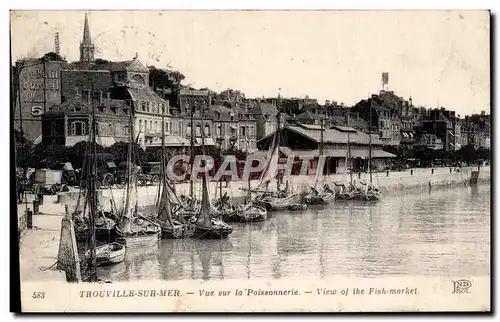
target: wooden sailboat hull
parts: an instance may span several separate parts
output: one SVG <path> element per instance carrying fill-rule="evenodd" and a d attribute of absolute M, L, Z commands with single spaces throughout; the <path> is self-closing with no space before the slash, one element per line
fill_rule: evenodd
<path fill-rule="evenodd" d="M 308 205 L 323 205 L 328 203 L 322 196 L 318 195 L 307 194 L 304 198 L 304 202 Z"/>
<path fill-rule="evenodd" d="M 118 242 L 119 242 L 128 248 L 134 249 L 139 248 L 152 246 L 158 244 L 161 236 L 160 231 L 155 233 L 147 234 L 127 234 L 118 238 Z"/>
<path fill-rule="evenodd" d="M 126 247 L 118 243 L 115 242 L 108 245 L 101 246 L 96 249 L 97 257 L 97 261 L 98 265 L 103 266 L 115 264 L 122 262 L 125 258 L 126 254 Z"/>
<path fill-rule="evenodd" d="M 208 227 L 196 224 L 194 224 L 192 233 L 191 238 L 200 239 L 223 239 L 228 237 L 228 235 L 232 233 L 233 229 L 231 228 Z"/>
<path fill-rule="evenodd" d="M 238 208 L 232 216 L 228 218 L 224 221 L 233 222 L 261 222 L 267 220 L 267 212 L 265 208 L 254 205 L 243 205 Z"/>
<path fill-rule="evenodd" d="M 300 196 L 297 194 L 285 197 L 274 197 L 272 196 L 266 197 L 260 200 L 255 201 L 256 205 L 263 207 L 268 211 L 280 211 L 287 210 L 291 211 L 298 210 L 304 210 L 307 206 L 307 205 L 300 203 Z"/>
<path fill-rule="evenodd" d="M 176 222 L 175 222 L 173 227 L 171 226 L 162 226 L 162 231 L 161 238 L 164 239 L 180 239 L 190 237 L 190 234 L 187 228 L 187 224 L 183 224 Z"/>
<path fill-rule="evenodd" d="M 98 266 L 104 266 L 116 264 L 124 261 L 126 254 L 126 247 L 119 243 L 113 242 L 96 247 L 96 259 Z M 85 255 L 87 259 L 90 259 L 90 249 Z"/>

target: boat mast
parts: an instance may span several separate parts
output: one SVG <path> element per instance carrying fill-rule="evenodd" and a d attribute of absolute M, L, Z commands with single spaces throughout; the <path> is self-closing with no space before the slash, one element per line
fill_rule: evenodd
<path fill-rule="evenodd" d="M 324 119 L 322 116 L 321 118 L 320 125 L 321 123 L 320 137 L 319 154 L 317 171 L 315 187 L 315 189 L 317 185 L 320 177 L 321 176 L 324 174 L 322 173 L 324 165 L 323 164 L 321 169 L 319 168 L 321 157 L 323 156 L 324 142 Z M 320 172 L 321 170 L 321 174 Z"/>
<path fill-rule="evenodd" d="M 371 168 L 372 156 L 372 148 L 371 144 L 372 138 L 372 110 L 373 106 L 372 104 L 373 98 L 370 98 L 370 102 L 369 119 L 369 153 L 368 168 L 370 179 L 370 185 L 372 185 L 372 172 Z"/>
<path fill-rule="evenodd" d="M 161 134 L 161 168 L 160 168 L 162 179 L 161 184 L 163 185 L 163 189 L 167 189 L 166 171 L 165 162 L 165 139 L 164 141 L 165 132 L 164 134 L 165 128 L 165 124 L 164 115 L 162 112 L 162 118 L 161 116 L 162 121 Z M 159 198 L 161 198 L 161 194 L 159 192 Z M 161 202 L 161 201 L 162 200 L 158 201 Z"/>
<path fill-rule="evenodd" d="M 91 111 L 91 142 L 90 153 L 91 157 L 90 168 L 90 179 L 88 192 L 89 200 L 89 231 L 90 237 L 89 246 L 90 250 L 89 271 L 89 278 L 90 282 L 97 282 L 97 268 L 96 247 L 96 243 L 95 220 L 97 207 L 96 182 L 97 178 L 96 157 L 96 131 L 95 110 L 93 102 L 93 83 L 91 83 L 91 93 L 90 97 Z"/>
<path fill-rule="evenodd" d="M 192 170 L 194 159 L 194 114 L 195 110 L 194 105 L 192 102 L 190 108 L 191 113 L 190 122 L 191 122 L 190 137 L 190 158 L 189 163 L 191 171 L 191 176 L 193 172 Z M 192 200 L 194 195 L 193 186 L 193 180 L 196 178 L 191 178 L 189 187 L 189 191 L 191 200 Z"/>
<path fill-rule="evenodd" d="M 126 214 L 129 209 L 130 197 L 130 189 L 131 173 L 132 145 L 134 141 L 134 140 L 132 128 L 133 124 L 132 123 L 132 107 L 131 105 L 129 116 L 129 142 L 127 152 L 126 169 L 126 173 L 125 177 L 126 181 L 126 188 L 125 205 L 123 211 L 124 211 L 123 215 L 127 215 Z"/>
<path fill-rule="evenodd" d="M 274 148 L 278 149 L 278 154 L 277 152 L 278 160 L 277 162 L 279 163 L 279 148 L 281 132 L 280 129 L 280 107 L 279 109 L 280 101 L 280 95 L 278 92 L 277 105 L 277 125 L 276 136 L 277 134 L 276 141 L 276 147 Z M 281 190 L 280 189 L 280 181 L 281 180 L 277 179 L 277 191 Z"/>
<path fill-rule="evenodd" d="M 353 183 L 352 165 L 352 161 L 350 145 L 350 133 L 348 130 L 347 135 L 347 140 L 348 156 L 350 181 L 351 187 Z"/>

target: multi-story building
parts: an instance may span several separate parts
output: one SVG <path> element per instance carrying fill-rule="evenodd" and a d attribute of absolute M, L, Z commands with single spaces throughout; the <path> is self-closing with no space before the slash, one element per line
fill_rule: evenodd
<path fill-rule="evenodd" d="M 278 110 L 273 104 L 269 103 L 259 103 L 250 111 L 256 121 L 256 125 L 257 131 L 256 130 L 257 137 L 257 141 L 264 137 L 276 131 L 278 123 L 277 114 L 278 116 Z"/>
<path fill-rule="evenodd" d="M 89 140 L 89 133 L 92 112 L 95 114 L 97 131 L 96 134 L 97 143 L 103 146 L 110 146 L 117 142 L 123 141 L 128 142 L 130 137 L 130 107 L 126 101 L 100 97 L 89 92 L 86 96 L 76 95 L 61 104 L 53 106 L 53 108 L 42 116 L 42 142 L 48 144 L 56 144 L 68 146 L 72 146 L 76 143 Z"/>
<path fill-rule="evenodd" d="M 48 111 L 54 105 L 61 103 L 61 71 L 66 65 L 66 61 L 56 60 L 47 55 L 39 59 L 32 59 L 20 60 L 16 62 L 15 70 L 14 91 L 16 100 L 15 104 L 14 123 L 15 128 L 21 130 L 28 140 L 37 142 L 41 141 L 42 127 L 42 115 Z"/>
<path fill-rule="evenodd" d="M 172 126 L 170 110 L 168 102 L 160 97 L 148 86 L 144 84 L 136 82 L 132 80 L 123 86 L 116 86 L 111 89 L 111 98 L 124 100 L 130 103 L 133 108 L 134 117 L 134 136 L 138 136 L 138 142 L 141 147 L 145 148 L 149 145 L 157 145 L 161 140 L 163 134 L 168 135 Z M 162 129 L 162 122 L 164 127 Z"/>
<path fill-rule="evenodd" d="M 237 125 L 238 136 L 237 145 L 238 149 L 249 152 L 255 151 L 257 148 L 257 129 L 256 131 L 257 124 L 253 114 L 249 110 L 245 108 L 235 108 L 234 111 L 237 117 L 238 122 Z"/>
<path fill-rule="evenodd" d="M 217 146 L 224 150 L 230 149 L 232 147 L 237 147 L 238 141 L 238 117 L 234 110 L 222 105 L 213 105 L 209 108 L 212 112 L 213 126 L 213 136 L 215 140 Z"/>
<path fill-rule="evenodd" d="M 428 110 L 428 115 L 422 120 L 422 131 L 426 134 L 433 134 L 440 138 L 443 143 L 443 148 L 448 151 L 454 151 L 460 149 L 460 123 L 459 118 L 455 116 L 455 112 L 443 108 L 439 109 Z"/>
<path fill-rule="evenodd" d="M 392 119 L 390 107 L 384 106 L 384 100 L 378 95 L 372 95 L 371 98 L 359 101 L 356 105 L 352 107 L 352 111 L 358 113 L 360 117 L 367 121 L 372 133 L 373 132 L 378 132 L 380 140 L 387 144 L 391 143 L 392 135 L 391 127 L 392 125 Z"/>

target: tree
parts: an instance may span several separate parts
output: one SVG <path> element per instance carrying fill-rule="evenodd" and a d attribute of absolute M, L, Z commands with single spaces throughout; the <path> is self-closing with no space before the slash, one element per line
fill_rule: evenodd
<path fill-rule="evenodd" d="M 65 61 L 65 59 L 61 56 L 58 54 L 54 52 L 48 52 L 50 53 L 46 53 L 42 58 L 41 56 L 40 60 L 44 60 L 44 59 L 48 61 Z"/>
<path fill-rule="evenodd" d="M 173 70 L 163 69 L 156 68 L 155 66 L 148 66 L 149 71 L 149 83 L 155 90 L 157 87 L 162 88 L 180 88 L 181 84 L 185 77 L 181 72 Z"/>
<path fill-rule="evenodd" d="M 68 148 L 68 157 L 67 161 L 72 163 L 72 164 L 75 169 L 82 168 L 84 164 L 85 159 L 89 153 L 91 145 L 91 143 L 86 141 L 81 141 L 72 146 Z M 101 153 L 105 152 L 105 148 L 96 143 L 95 148 L 96 153 Z M 65 162 L 66 160 L 62 161 Z"/>
<path fill-rule="evenodd" d="M 112 62 L 104 59 L 98 58 L 94 60 L 94 63 L 98 65 L 103 64 L 108 64 Z"/>
<path fill-rule="evenodd" d="M 15 162 L 17 167 L 26 168 L 32 166 L 30 165 L 33 149 L 33 144 L 29 141 L 22 135 L 20 131 L 14 129 L 14 135 L 16 154 L 16 158 Z"/>
<path fill-rule="evenodd" d="M 111 146 L 106 148 L 105 152 L 112 154 L 115 160 L 115 163 L 119 164 L 120 162 L 127 161 L 128 156 L 129 142 L 117 142 Z M 139 164 L 143 162 L 148 162 L 148 155 L 136 142 L 132 146 L 132 155 L 134 159 L 136 164 Z"/>
<path fill-rule="evenodd" d="M 49 145 L 41 143 L 34 146 L 29 161 L 30 166 L 36 168 L 43 168 L 56 169 L 60 168 L 61 163 L 68 161 L 68 148 L 62 145 L 50 144 Z"/>

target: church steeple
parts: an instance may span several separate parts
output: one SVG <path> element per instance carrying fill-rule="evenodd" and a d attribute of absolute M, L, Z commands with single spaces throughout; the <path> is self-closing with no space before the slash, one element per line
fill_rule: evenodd
<path fill-rule="evenodd" d="M 82 41 L 80 45 L 80 62 L 85 63 L 89 63 L 94 61 L 94 45 L 92 44 L 89 25 L 88 20 L 87 13 L 85 13 L 84 28 L 83 37 Z"/>

